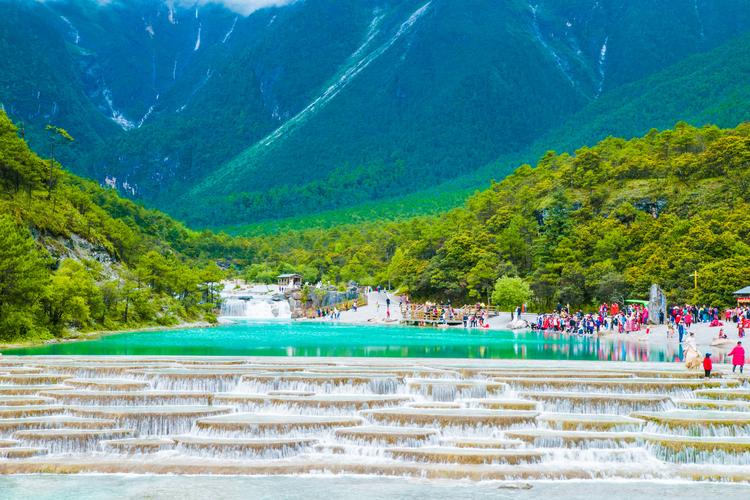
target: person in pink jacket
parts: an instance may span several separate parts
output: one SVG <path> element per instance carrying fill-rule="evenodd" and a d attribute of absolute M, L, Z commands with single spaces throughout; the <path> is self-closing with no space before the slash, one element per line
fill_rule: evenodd
<path fill-rule="evenodd" d="M 741 341 L 738 341 L 736 346 L 727 354 L 732 357 L 733 371 L 734 374 L 736 368 L 739 366 L 740 373 L 743 373 L 743 366 L 745 363 L 745 352 Z"/>

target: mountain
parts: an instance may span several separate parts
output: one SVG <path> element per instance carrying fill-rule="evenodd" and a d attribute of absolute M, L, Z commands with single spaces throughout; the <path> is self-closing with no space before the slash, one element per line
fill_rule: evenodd
<path fill-rule="evenodd" d="M 48 339 L 71 332 L 175 324 L 182 321 L 211 320 L 218 296 L 218 284 L 224 273 L 213 261 L 220 255 L 246 256 L 225 237 L 191 231 L 162 213 L 146 209 L 108 189 L 64 171 L 56 160 L 42 159 L 31 151 L 5 113 L 0 111 L 0 281 L 0 342 Z M 48 140 L 57 140 L 61 151 L 69 137 L 64 130 L 55 130 Z"/>
<path fill-rule="evenodd" d="M 729 306 L 735 303 L 732 293 L 745 285 L 750 264 L 750 227 L 746 215 L 750 209 L 750 122 L 728 130 L 712 126 L 698 128 L 682 123 L 669 130 L 648 132 L 645 136 L 628 140 L 611 137 L 589 147 L 579 148 L 575 155 L 548 153 L 534 167 L 523 165 L 500 182 L 470 197 L 464 206 L 435 216 L 418 218 L 407 221 L 383 222 L 298 231 L 250 239 L 251 244 L 263 245 L 264 259 L 246 270 L 249 278 L 270 275 L 277 269 L 295 269 L 311 281 L 319 279 L 341 282 L 351 280 L 375 285 L 387 283 L 417 299 L 463 304 L 486 300 L 502 277 L 521 277 L 533 291 L 532 310 L 549 311 L 558 303 L 589 309 L 603 302 L 646 299 L 652 282 L 661 285 L 672 303 L 693 303 Z M 698 288 L 694 287 L 694 272 L 698 273 Z"/>
<path fill-rule="evenodd" d="M 674 85 L 675 100 L 641 99 L 635 88 L 653 89 L 653 79 L 698 56 L 722 52 L 721 82 L 747 82 L 746 74 L 725 70 L 741 66 L 750 18 L 750 4 L 744 1 L 659 0 L 494 1 L 398 0 L 256 2 L 270 7 L 239 12 L 219 4 L 145 0 L 98 2 L 91 0 L 0 0 L 0 50 L 9 56 L 0 60 L 0 101 L 15 121 L 23 121 L 31 145 L 42 152 L 48 148 L 42 129 L 48 121 L 64 127 L 78 140 L 63 159 L 75 172 L 116 187 L 122 193 L 161 208 L 192 224 L 207 226 L 243 223 L 340 209 L 403 196 L 457 180 L 468 188 L 489 170 L 501 178 L 519 158 L 528 158 L 548 136 L 556 140 L 549 145 L 580 144 L 577 134 L 589 124 L 611 123 L 610 115 L 630 131 L 639 133 L 650 115 L 667 117 L 694 102 L 696 119 L 713 116 L 726 126 L 748 106 L 710 108 L 718 101 L 691 96 L 688 91 L 715 85 L 714 73 L 696 71 L 696 82 L 676 76 L 658 83 Z M 585 141 L 599 139 L 602 126 L 591 127 Z M 747 103 L 742 88 L 733 103 Z"/>

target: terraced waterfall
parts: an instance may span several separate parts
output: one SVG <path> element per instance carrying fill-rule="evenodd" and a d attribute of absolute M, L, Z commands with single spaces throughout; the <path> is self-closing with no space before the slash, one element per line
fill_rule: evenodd
<path fill-rule="evenodd" d="M 100 472 L 220 474 L 294 474 L 320 472 L 414 476 L 435 478 L 504 479 L 621 478 L 750 481 L 750 379 L 719 372 L 711 381 L 685 371 L 681 365 L 628 363 L 322 358 L 64 357 L 26 357 L 0 356 L 0 473 L 65 472 Z"/>

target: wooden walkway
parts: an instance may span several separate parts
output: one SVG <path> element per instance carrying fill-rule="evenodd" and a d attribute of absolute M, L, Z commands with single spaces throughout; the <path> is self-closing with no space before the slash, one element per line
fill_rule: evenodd
<path fill-rule="evenodd" d="M 498 311 L 491 307 L 486 307 L 478 309 L 474 306 L 471 307 L 467 306 L 461 308 L 455 309 L 448 306 L 428 306 L 424 304 L 411 304 L 409 305 L 401 305 L 400 311 L 402 315 L 401 324 L 417 326 L 438 326 L 442 325 L 451 326 L 463 326 L 463 317 L 465 313 L 468 318 L 478 313 L 480 314 L 486 311 L 489 317 L 496 316 Z"/>

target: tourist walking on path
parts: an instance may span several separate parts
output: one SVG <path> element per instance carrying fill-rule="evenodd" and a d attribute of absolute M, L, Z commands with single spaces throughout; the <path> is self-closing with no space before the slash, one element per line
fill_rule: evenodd
<path fill-rule="evenodd" d="M 705 376 L 706 378 L 710 378 L 711 373 L 712 369 L 712 364 L 711 355 L 710 353 L 706 353 L 703 362 L 703 367 L 705 372 Z"/>
<path fill-rule="evenodd" d="M 743 371 L 743 367 L 745 363 L 745 352 L 741 341 L 738 341 L 736 346 L 727 354 L 732 357 L 733 368 L 732 372 L 734 373 L 736 368 L 739 366 L 739 371 L 742 375 Z"/>

